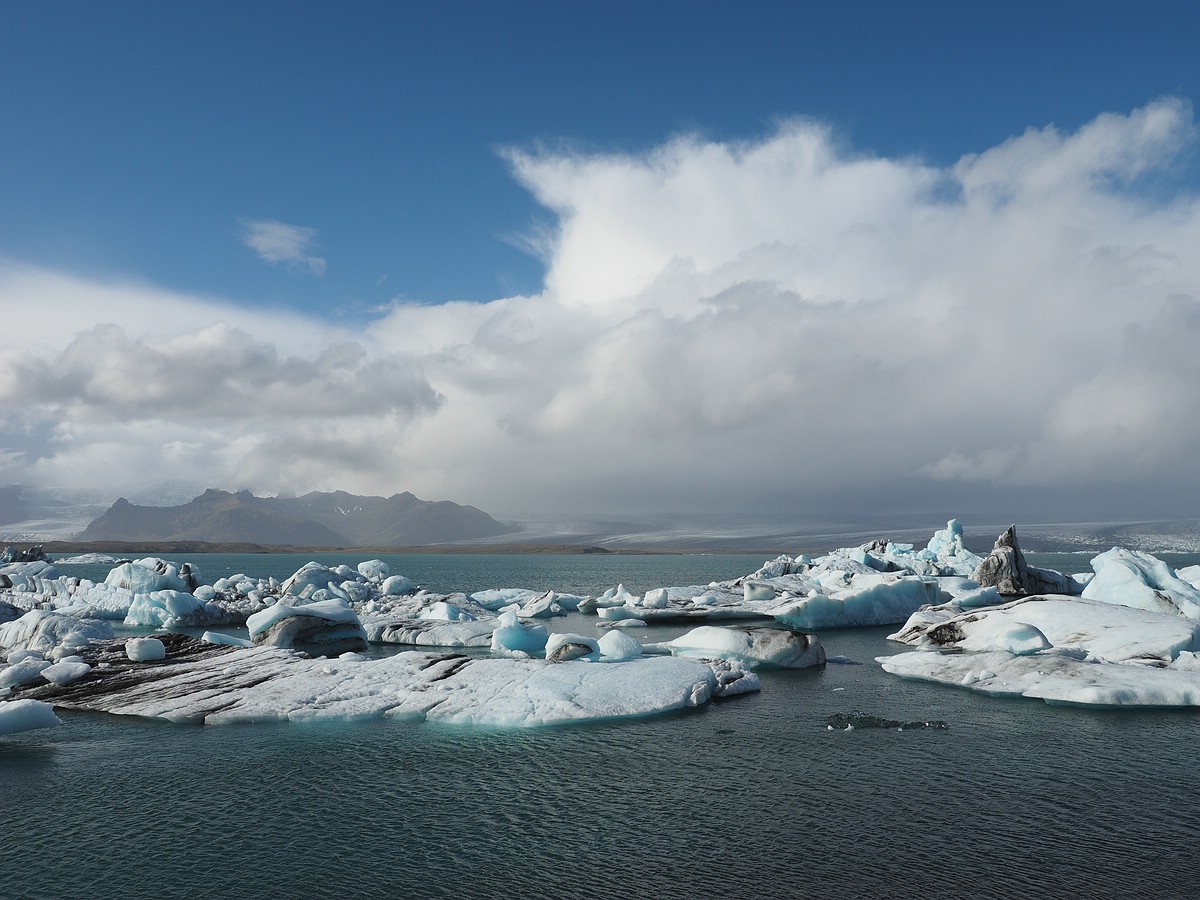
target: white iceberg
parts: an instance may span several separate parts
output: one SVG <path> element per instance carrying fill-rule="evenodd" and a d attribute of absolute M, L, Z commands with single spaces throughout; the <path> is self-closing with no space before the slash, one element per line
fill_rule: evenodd
<path fill-rule="evenodd" d="M 1051 704 L 1109 707 L 1161 707 L 1200 706 L 1200 671 L 1177 667 L 1159 668 L 1121 663 L 1082 660 L 1069 652 L 1056 649 L 1030 655 L 1015 655 L 1003 652 L 948 654 L 925 651 L 913 651 L 877 659 L 884 670 L 900 677 L 956 685 L 991 695 L 1040 699 Z"/>
<path fill-rule="evenodd" d="M 179 565 L 157 558 L 149 557 L 118 565 L 110 571 L 104 582 L 107 586 L 127 590 L 134 594 L 165 590 L 175 590 L 189 593 L 203 582 L 198 569 L 190 563 Z"/>
<path fill-rule="evenodd" d="M 498 622 L 496 618 L 480 619 L 463 619 L 452 621 L 435 618 L 398 618 L 391 616 L 368 616 L 360 618 L 368 642 L 430 647 L 463 648 L 489 648 L 492 644 L 492 636 Z"/>
<path fill-rule="evenodd" d="M 816 635 L 787 629 L 749 626 L 743 627 L 700 626 L 670 641 L 645 646 L 645 652 L 668 652 L 675 656 L 737 660 L 751 666 L 763 665 L 793 669 L 806 668 L 824 665 L 826 658 L 824 648 Z"/>
<path fill-rule="evenodd" d="M 14 734 L 19 732 L 61 725 L 61 721 L 55 714 L 52 706 L 48 703 L 30 699 L 0 701 L 0 735 Z"/>
<path fill-rule="evenodd" d="M 810 630 L 900 624 L 922 606 L 938 603 L 941 593 L 936 579 L 917 576 L 873 575 L 857 579 L 858 583 L 873 581 L 868 585 L 825 593 L 817 593 L 785 601 L 770 611 L 770 615 L 779 622 L 794 628 Z"/>
<path fill-rule="evenodd" d="M 556 633 L 549 635 L 545 648 L 545 655 L 547 660 L 562 662 L 577 660 L 596 661 L 601 655 L 601 651 L 598 641 L 593 638 L 581 635 L 568 633 Z"/>
<path fill-rule="evenodd" d="M 118 669 L 99 669 L 101 678 L 53 689 L 56 706 L 206 724 L 375 718 L 381 716 L 495 727 L 531 727 L 635 717 L 698 706 L 715 697 L 759 690 L 759 678 L 739 663 L 664 657 L 650 657 L 596 664 L 577 661 L 557 663 L 541 659 L 473 658 L 462 655 L 407 651 L 383 659 L 365 659 L 353 653 L 338 659 L 310 659 L 286 650 L 262 646 L 239 650 L 196 643 L 196 648 L 159 667 L 138 667 L 126 661 L 120 677 L 107 682 L 105 674 Z M 146 673 L 142 680 L 130 676 L 131 672 Z"/>
<path fill-rule="evenodd" d="M 113 638 L 113 628 L 104 620 L 78 617 L 61 612 L 46 610 L 31 610 L 16 620 L 0 625 L 0 647 L 7 650 L 18 649 L 28 649 L 48 653 L 61 645 L 74 650 L 95 641 Z"/>
<path fill-rule="evenodd" d="M 1169 664 L 1183 651 L 1200 650 L 1200 623 L 1180 616 L 1158 613 L 1081 598 L 1056 595 L 1026 597 L 995 607 L 962 612 L 952 606 L 921 611 L 889 638 L 918 647 L 968 651 L 1006 650 L 1018 653 L 1005 644 L 1017 639 L 1022 627 L 1035 630 L 1046 643 L 1019 652 L 1027 653 L 1053 646 L 1083 656 L 1111 661 L 1161 665 Z M 1028 630 L 1024 634 L 1036 643 L 1038 639 Z"/>
<path fill-rule="evenodd" d="M 0 667 L 0 690 L 34 682 L 39 680 L 42 672 L 53 664 L 50 660 L 45 660 L 40 655 L 25 658 L 15 661 L 11 661 L 7 667 Z"/>
<path fill-rule="evenodd" d="M 367 636 L 355 611 L 339 600 L 325 600 L 294 606 L 281 602 L 250 616 L 246 621 L 250 639 L 257 645 L 292 648 L 325 655 L 337 655 L 344 652 L 367 649 Z"/>
<path fill-rule="evenodd" d="M 499 616 L 492 633 L 491 648 L 494 652 L 512 656 L 530 656 L 543 654 L 550 634 L 545 626 L 525 624 L 519 621 L 516 611 L 508 610 Z"/>
<path fill-rule="evenodd" d="M 619 660 L 624 659 L 633 659 L 643 654 L 643 648 L 640 642 L 618 630 L 610 630 L 598 639 L 597 644 L 603 657 L 607 659 Z"/>
<path fill-rule="evenodd" d="M 1114 548 L 1095 557 L 1091 562 L 1095 575 L 1084 588 L 1082 594 L 1085 598 L 1147 610 L 1181 615 L 1191 619 L 1200 619 L 1200 589 L 1181 577 L 1164 562 L 1147 553 L 1119 548 Z"/>
<path fill-rule="evenodd" d="M 92 671 L 92 667 L 77 656 L 71 656 L 62 659 L 50 666 L 42 670 L 40 674 L 43 679 L 55 685 L 64 685 L 84 677 Z"/>
<path fill-rule="evenodd" d="M 156 661 L 165 659 L 167 654 L 165 646 L 162 641 L 156 638 L 131 638 L 125 642 L 125 651 L 129 660 L 136 662 Z"/>
<path fill-rule="evenodd" d="M 1100 706 L 1188 706 L 1200 704 L 1200 666 L 1196 666 L 1200 642 L 1200 623 L 1183 617 L 1077 597 L 1052 595 L 1023 598 L 997 607 L 967 611 L 947 607 L 921 611 L 891 638 L 925 649 L 877 659 L 885 671 L 902 677 L 940 682 L 990 694 L 1036 698 L 1052 703 Z"/>

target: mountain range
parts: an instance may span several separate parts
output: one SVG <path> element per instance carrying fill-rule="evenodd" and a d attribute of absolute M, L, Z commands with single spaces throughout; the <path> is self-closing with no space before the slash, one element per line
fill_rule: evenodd
<path fill-rule="evenodd" d="M 314 492 L 298 497 L 259 498 L 248 491 L 228 492 L 211 488 L 184 505 L 164 507 L 138 506 L 121 497 L 77 536 L 79 542 L 128 541 L 200 541 L 216 543 L 253 543 L 263 545 L 324 547 L 404 547 L 475 540 L 513 532 L 515 528 L 498 521 L 477 508 L 446 501 L 424 501 L 407 492 L 387 497 L 361 496 L 339 491 L 330 493 Z"/>

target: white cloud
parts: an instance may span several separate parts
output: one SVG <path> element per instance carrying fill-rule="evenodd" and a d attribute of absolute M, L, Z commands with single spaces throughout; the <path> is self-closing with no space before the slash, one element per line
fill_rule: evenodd
<path fill-rule="evenodd" d="M 316 244 L 317 231 L 313 228 L 293 225 L 270 219 L 243 220 L 241 236 L 242 242 L 265 261 L 272 264 L 285 264 L 293 268 L 307 271 L 318 276 L 324 274 L 327 266 L 325 258 L 312 254 Z"/>
<path fill-rule="evenodd" d="M 121 307 L 116 319 L 72 300 L 77 332 L 50 347 L 0 358 L 0 403 L 21 408 L 21 428 L 48 438 L 30 472 L 41 480 L 98 477 L 164 478 L 202 472 L 213 485 L 415 493 L 472 502 L 497 513 L 668 509 L 807 510 L 809 503 L 868 510 L 879 496 L 912 508 L 1033 491 L 1054 499 L 1192 496 L 1200 483 L 1197 343 L 1200 339 L 1200 206 L 1192 192 L 1163 192 L 1196 136 L 1190 107 L 1168 98 L 1126 115 L 1104 115 L 1073 133 L 1036 128 L 948 167 L 850 154 L 818 122 L 792 121 L 758 141 L 733 144 L 683 137 L 638 155 L 512 152 L 516 176 L 559 217 L 559 227 L 539 240 L 549 262 L 546 289 L 537 296 L 437 306 L 396 305 L 358 336 L 328 332 L 312 321 L 233 320 L 219 303 L 142 291 L 160 302 L 160 319 L 141 320 L 142 301 L 122 306 L 103 286 L 76 290 Z M 43 274 L 31 279 L 42 316 L 58 303 Z M 19 293 L 0 268 L 0 299 L 21 299 Z"/>

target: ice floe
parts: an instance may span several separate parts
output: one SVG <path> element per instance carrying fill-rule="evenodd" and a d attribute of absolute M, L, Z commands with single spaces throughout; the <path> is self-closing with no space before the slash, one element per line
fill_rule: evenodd
<path fill-rule="evenodd" d="M 61 721 L 55 714 L 53 708 L 50 704 L 30 699 L 7 701 L 0 700 L 0 736 L 25 731 L 61 725 Z"/>
<path fill-rule="evenodd" d="M 877 659 L 885 671 L 902 677 L 940 682 L 994 695 L 1031 697 L 1054 703 L 1099 706 L 1192 706 L 1200 704 L 1200 622 L 1175 613 L 1158 612 L 1084 597 L 1045 595 L 1022 598 L 995 607 L 964 611 L 952 604 L 918 611 L 892 638 L 923 649 Z M 1122 596 L 1140 596 L 1140 590 L 1124 589 Z"/>
<path fill-rule="evenodd" d="M 22 689 L 63 709 L 82 709 L 206 724 L 390 717 L 496 727 L 531 727 L 641 716 L 700 705 L 712 699 L 760 689 L 758 677 L 738 663 L 649 656 L 615 662 L 560 662 L 405 651 L 377 660 L 351 654 L 335 659 L 314 659 L 274 647 L 231 648 L 212 645 L 181 636 L 172 636 L 168 661 L 150 668 L 131 663 L 118 640 L 97 646 L 91 652 L 98 665 L 91 678 L 70 684 Z"/>
<path fill-rule="evenodd" d="M 1200 589 L 1178 575 L 1170 566 L 1147 553 L 1119 548 L 1114 548 L 1095 557 L 1091 562 L 1095 575 L 1081 593 L 1085 598 L 1142 609 L 1182 615 L 1192 619 L 1200 619 Z"/>
<path fill-rule="evenodd" d="M 321 600 L 296 606 L 281 601 L 268 608 L 249 617 L 246 623 L 252 643 L 283 648 L 294 648 L 320 655 L 338 655 L 345 652 L 365 650 L 367 646 L 367 635 L 356 613 L 345 602 L 338 600 Z"/>
<path fill-rule="evenodd" d="M 827 660 L 824 649 L 817 635 L 786 629 L 761 626 L 700 626 L 670 641 L 644 646 L 645 652 L 668 652 L 673 655 L 700 658 L 720 658 L 740 661 L 752 667 L 762 665 L 793 669 L 806 668 L 824 665 Z"/>

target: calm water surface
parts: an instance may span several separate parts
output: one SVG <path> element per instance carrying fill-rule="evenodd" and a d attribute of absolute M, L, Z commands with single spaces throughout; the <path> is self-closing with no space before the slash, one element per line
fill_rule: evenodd
<path fill-rule="evenodd" d="M 199 727 L 65 712 L 65 727 L 0 738 L 0 897 L 513 897 L 1065 897 L 1193 897 L 1200 874 L 1197 763 L 1190 749 L 1200 732 L 1200 714 L 1187 711 L 1099 712 L 988 698 L 952 688 L 903 681 L 883 673 L 873 658 L 900 650 L 881 628 L 821 633 L 828 651 L 860 663 L 802 672 L 763 672 L 763 692 L 682 713 L 629 722 L 527 731 L 489 731 L 389 722 Z M 485 558 L 457 557 L 467 583 L 445 584 L 404 565 L 392 567 L 436 588 L 520 586 L 588 592 L 585 583 L 614 584 L 611 558 L 509 557 L 518 577 L 507 580 Z M 677 579 L 679 557 L 619 558 L 645 567 L 616 577 L 633 589 L 730 577 L 756 568 L 762 558 L 686 557 L 689 562 L 725 559 L 734 571 Z M 946 731 L 826 730 L 826 716 L 856 711 L 902 720 L 945 719 Z M 593 621 L 574 617 L 552 621 L 555 630 L 589 630 Z M 535 582 L 554 575 L 553 560 L 581 581 Z M 200 562 L 209 578 L 221 575 L 215 557 Z M 663 639 L 681 630 L 653 628 L 642 639 Z"/>

